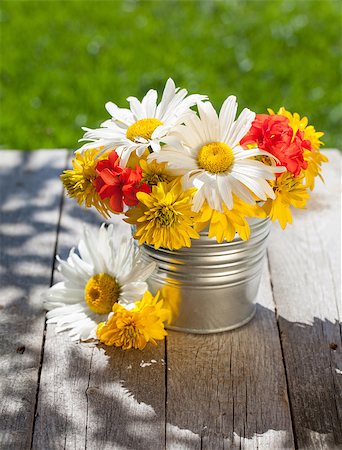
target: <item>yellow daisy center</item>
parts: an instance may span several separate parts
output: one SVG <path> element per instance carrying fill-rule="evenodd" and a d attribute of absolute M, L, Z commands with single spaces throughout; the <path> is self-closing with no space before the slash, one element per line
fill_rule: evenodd
<path fill-rule="evenodd" d="M 233 151 L 226 143 L 220 142 L 212 142 L 205 145 L 200 149 L 197 159 L 199 167 L 209 172 L 214 174 L 223 173 L 227 171 L 233 163 L 234 159 L 234 155 Z"/>
<path fill-rule="evenodd" d="M 106 273 L 102 273 L 95 275 L 89 279 L 85 287 L 85 300 L 89 308 L 94 312 L 98 314 L 107 314 L 112 311 L 113 304 L 118 301 L 120 293 L 120 287 L 116 279 Z"/>
<path fill-rule="evenodd" d="M 176 219 L 177 214 L 172 206 L 162 206 L 161 208 L 156 211 L 156 220 L 159 225 L 163 227 L 168 227 L 172 226 Z"/>
<path fill-rule="evenodd" d="M 147 118 L 139 120 L 130 126 L 127 130 L 126 135 L 129 140 L 134 141 L 139 137 L 141 137 L 147 140 L 151 139 L 153 133 L 157 127 L 164 124 L 158 119 L 154 118 Z"/>

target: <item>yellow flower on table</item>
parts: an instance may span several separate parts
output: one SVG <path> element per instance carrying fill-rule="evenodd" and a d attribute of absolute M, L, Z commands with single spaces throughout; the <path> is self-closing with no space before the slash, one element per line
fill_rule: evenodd
<path fill-rule="evenodd" d="M 304 175 L 296 177 L 292 174 L 288 172 L 285 172 L 272 183 L 276 196 L 276 200 L 268 199 L 263 206 L 263 208 L 267 215 L 274 221 L 278 220 L 282 228 L 285 229 L 287 223 L 292 223 L 291 206 L 298 208 L 304 208 L 309 198 L 309 194 L 304 183 Z"/>
<path fill-rule="evenodd" d="M 164 327 L 164 322 L 168 316 L 168 311 L 163 308 L 163 301 L 159 297 L 159 292 L 154 298 L 148 290 L 139 302 L 137 302 L 135 307 L 130 310 L 117 303 L 113 307 L 113 313 L 106 322 L 100 323 L 97 328 L 97 335 L 100 341 L 106 345 L 120 347 L 125 350 L 133 348 L 143 350 L 149 341 L 156 346 L 158 340 L 163 340 L 167 333 Z"/>
<path fill-rule="evenodd" d="M 192 210 L 192 198 L 196 189 L 193 188 L 183 191 L 181 181 L 177 179 L 170 183 L 160 182 L 155 186 L 152 186 L 152 193 L 146 193 L 138 192 L 137 196 L 139 203 L 136 207 L 131 209 L 126 213 L 127 217 L 126 222 L 136 225 L 137 230 L 134 237 L 139 240 L 139 244 L 146 243 L 152 245 L 157 249 L 163 247 L 172 250 L 191 246 L 191 238 L 199 238 L 198 234 L 193 228 L 194 218 L 195 214 Z"/>

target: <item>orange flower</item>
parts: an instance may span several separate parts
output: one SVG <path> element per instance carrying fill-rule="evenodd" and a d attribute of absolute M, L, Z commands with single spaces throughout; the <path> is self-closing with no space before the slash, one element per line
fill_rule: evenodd
<path fill-rule="evenodd" d="M 241 145 L 257 145 L 259 149 L 266 150 L 279 160 L 281 165 L 285 166 L 288 171 L 298 176 L 301 170 L 307 168 L 307 163 L 304 158 L 304 150 L 311 150 L 311 142 L 305 139 L 302 131 L 298 130 L 294 132 L 289 123 L 289 119 L 281 115 L 276 115 L 258 114 L 253 122 L 250 130 L 240 142 Z"/>

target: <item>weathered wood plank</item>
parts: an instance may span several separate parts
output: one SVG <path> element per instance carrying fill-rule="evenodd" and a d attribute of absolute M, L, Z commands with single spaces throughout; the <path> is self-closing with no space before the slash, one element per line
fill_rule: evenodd
<path fill-rule="evenodd" d="M 66 333 L 55 335 L 54 325 L 47 325 L 44 358 L 39 392 L 38 413 L 35 425 L 33 444 L 33 449 L 50 450 L 63 448 L 72 449 L 157 449 L 165 448 L 165 382 L 164 343 L 156 347 L 150 346 L 142 352 L 134 350 L 124 351 L 117 349 L 95 347 L 72 343 Z M 98 227 L 103 220 L 96 212 L 82 210 L 72 199 L 65 199 L 61 219 L 61 227 L 58 240 L 58 254 L 65 258 L 70 248 L 78 243 L 83 223 Z M 55 274 L 55 283 L 60 274 Z"/>
<path fill-rule="evenodd" d="M 285 376 L 268 271 L 266 264 L 258 299 L 259 303 L 256 316 L 248 325 L 234 331 L 213 335 L 199 336 L 173 332 L 167 339 L 167 449 L 233 449 L 237 448 L 284 449 L 294 447 Z"/>
<path fill-rule="evenodd" d="M 0 191 L 1 195 L 0 214 L 0 308 L 1 336 L 0 359 L 0 380 L 1 422 L 0 447 L 4 449 L 26 449 L 30 447 L 36 400 L 37 386 L 44 331 L 44 313 L 40 299 L 40 292 L 50 284 L 57 233 L 57 229 L 62 191 L 58 176 L 66 163 L 66 150 L 50 150 L 32 152 L 0 151 Z"/>
<path fill-rule="evenodd" d="M 88 392 L 87 448 L 116 449 L 125 449 L 160 450 L 165 448 L 165 352 L 164 343 L 160 343 L 157 347 L 148 344 L 142 353 L 138 350 L 124 351 L 120 349 L 112 348 L 105 349 L 105 353 L 101 350 L 96 349 L 93 356 Z"/>
<path fill-rule="evenodd" d="M 269 248 L 269 255 L 274 294 L 277 310 L 290 395 L 296 441 L 299 449 L 342 448 L 342 362 L 341 331 L 339 322 L 341 311 L 341 263 L 340 259 L 341 251 L 340 164 L 340 153 L 334 150 L 326 153 L 331 161 L 324 166 L 325 184 L 318 182 L 306 211 L 297 211 L 294 218 L 294 223 L 283 233 L 279 227 L 274 227 Z"/>

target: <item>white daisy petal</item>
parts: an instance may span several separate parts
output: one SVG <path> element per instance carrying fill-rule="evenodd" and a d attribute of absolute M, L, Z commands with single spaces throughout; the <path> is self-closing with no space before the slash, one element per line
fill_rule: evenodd
<path fill-rule="evenodd" d="M 258 149 L 258 148 L 249 149 L 245 149 L 240 146 L 236 146 L 235 148 L 234 146 L 234 159 L 237 160 L 245 159 L 257 156 L 267 156 L 271 158 L 273 160 L 279 163 L 279 160 L 274 156 L 270 153 L 266 151 Z"/>
<path fill-rule="evenodd" d="M 232 190 L 237 197 L 249 204 L 255 204 L 255 201 L 249 190 L 247 190 L 243 184 L 233 176 L 231 176 L 229 180 L 232 187 Z"/>
<path fill-rule="evenodd" d="M 163 151 L 165 148 L 165 150 L 170 147 L 182 152 L 183 148 L 183 147 L 180 141 L 177 137 L 176 135 L 168 135 L 163 138 L 163 143 L 167 144 L 163 147 Z"/>
<path fill-rule="evenodd" d="M 193 211 L 198 212 L 199 212 L 205 200 L 204 189 L 198 189 L 193 198 Z"/>
<path fill-rule="evenodd" d="M 220 133 L 221 141 L 227 142 L 229 136 L 232 128 L 238 107 L 236 97 L 232 95 L 227 98 L 223 104 L 220 111 L 219 118 Z"/>
<path fill-rule="evenodd" d="M 138 119 L 146 118 L 145 112 L 143 107 L 140 101 L 135 97 L 130 96 L 130 97 L 126 98 L 130 105 L 130 109 L 134 116 L 135 120 L 140 120 Z"/>
<path fill-rule="evenodd" d="M 179 125 L 173 129 L 169 136 L 164 139 L 174 138 L 177 142 L 168 141 L 164 141 L 168 144 L 174 147 L 178 150 L 182 150 L 182 142 L 186 147 L 191 149 L 193 153 L 200 148 L 203 144 L 204 137 L 202 137 L 202 131 L 200 126 L 200 122 L 199 117 L 195 116 L 190 119 L 188 119 L 188 123 L 197 120 L 199 124 L 198 130 L 195 130 L 191 123 L 191 126 Z"/>
<path fill-rule="evenodd" d="M 213 106 L 210 102 L 201 102 L 197 104 L 197 105 L 201 121 L 201 125 L 206 138 L 208 143 L 211 142 L 215 142 L 220 140 L 219 120 L 216 112 Z"/>
<path fill-rule="evenodd" d="M 142 280 L 145 280 L 150 277 L 150 275 L 154 272 L 156 265 L 154 262 L 147 264 L 141 261 L 136 264 L 133 270 L 130 270 L 126 275 L 117 277 L 118 280 L 120 285 L 126 285 L 131 283 L 135 283 Z"/>
<path fill-rule="evenodd" d="M 204 143 L 208 143 L 206 134 L 205 130 L 202 126 L 201 119 L 197 115 L 193 115 L 186 118 L 185 122 L 185 126 L 182 128 L 179 127 L 176 131 L 179 131 L 179 137 L 186 147 L 191 148 L 200 148 Z M 194 136 L 197 136 L 196 142 L 194 139 Z"/>
<path fill-rule="evenodd" d="M 150 89 L 144 97 L 141 103 L 142 106 L 145 112 L 145 118 L 148 118 L 155 117 L 156 113 L 156 107 L 157 99 L 158 95 L 156 90 Z"/>
<path fill-rule="evenodd" d="M 166 150 L 163 150 L 156 154 L 150 154 L 148 158 L 148 162 L 154 159 L 158 162 L 168 162 L 168 167 L 171 169 L 180 169 L 184 173 L 187 171 L 194 170 L 198 168 L 197 164 L 189 154 L 183 153 L 171 150 L 170 151 Z"/>
<path fill-rule="evenodd" d="M 260 180 L 250 177 L 250 176 L 237 173 L 234 173 L 234 177 L 238 180 L 240 181 L 254 193 L 261 200 L 266 200 L 267 198 L 264 188 L 264 187 L 260 181 Z"/>
<path fill-rule="evenodd" d="M 147 286 L 146 282 L 143 282 L 139 281 L 141 282 L 130 283 L 129 285 L 125 285 L 122 287 L 120 299 L 120 304 L 127 304 L 129 303 L 138 301 L 143 295 L 146 291 L 147 290 Z"/>
<path fill-rule="evenodd" d="M 171 102 L 177 91 L 175 83 L 172 78 L 169 78 L 166 82 L 162 97 L 160 102 L 157 108 L 156 116 L 157 118 L 162 120 L 167 111 L 168 107 Z"/>
<path fill-rule="evenodd" d="M 153 152 L 157 153 L 160 152 L 161 148 L 161 146 L 159 142 L 150 141 L 150 146 L 152 150 L 152 152 Z"/>
<path fill-rule="evenodd" d="M 76 314 L 83 313 L 84 311 L 84 306 L 79 303 L 76 303 L 78 304 L 62 306 L 54 309 L 50 311 L 46 314 L 47 319 L 51 322 L 48 323 L 53 323 L 59 320 L 58 318 L 62 318 L 64 316 L 70 317 L 72 314 Z"/>
<path fill-rule="evenodd" d="M 130 125 L 135 122 L 134 121 L 134 117 L 132 113 L 129 109 L 124 108 L 120 108 L 115 104 L 112 102 L 106 102 L 105 107 L 108 112 L 112 117 L 112 120 L 123 123 L 129 126 Z"/>
<path fill-rule="evenodd" d="M 268 166 L 266 166 L 262 163 L 257 161 L 252 161 L 246 160 L 242 161 L 236 162 L 231 170 L 231 174 L 239 173 L 255 177 L 261 177 L 267 179 L 274 179 L 275 177 L 273 172 L 269 170 Z M 255 165 L 252 163 L 257 163 Z"/>
<path fill-rule="evenodd" d="M 244 137 L 249 130 L 253 121 L 255 118 L 255 113 L 246 108 L 240 113 L 240 115 L 232 127 L 226 141 L 228 145 L 232 148 L 239 144 L 240 140 Z"/>
<path fill-rule="evenodd" d="M 233 204 L 232 187 L 229 181 L 229 174 L 228 176 L 222 175 L 218 175 L 217 178 L 218 189 L 223 202 L 225 203 L 229 210 L 233 208 Z M 220 204 L 219 206 L 219 210 L 221 208 Z"/>
<path fill-rule="evenodd" d="M 204 190 L 205 197 L 211 209 L 221 210 L 222 206 L 221 205 L 222 201 L 218 191 L 214 189 L 209 186 L 204 185 L 202 189 Z"/>

